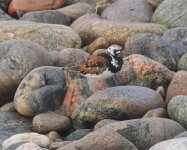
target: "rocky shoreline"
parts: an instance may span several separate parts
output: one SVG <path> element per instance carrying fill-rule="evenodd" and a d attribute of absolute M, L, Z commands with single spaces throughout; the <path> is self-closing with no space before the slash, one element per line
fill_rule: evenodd
<path fill-rule="evenodd" d="M 101 150 L 164 150 L 168 149 L 177 150 L 186 150 L 187 134 L 187 106 L 187 16 L 186 18 L 187 4 L 186 0 L 57 0 L 32 1 L 28 0 L 0 0 L 0 85 L 0 149 L 5 150 Z M 123 68 L 111 78 L 103 79 L 86 78 L 75 71 L 66 69 L 67 67 L 78 64 L 91 56 L 105 51 L 111 44 L 117 44 L 123 47 Z"/>

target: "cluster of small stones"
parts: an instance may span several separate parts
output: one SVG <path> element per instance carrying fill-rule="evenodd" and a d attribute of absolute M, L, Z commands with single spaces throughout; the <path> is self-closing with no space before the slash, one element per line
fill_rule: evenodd
<path fill-rule="evenodd" d="M 187 89 L 187 0 L 57 0 L 46 0 L 42 1 L 32 0 L 0 0 L 0 100 L 0 149 L 7 150 L 73 150 L 77 149 L 84 150 L 116 150 L 120 149 L 131 150 L 187 150 L 187 143 Z M 93 55 L 104 52 L 111 44 L 117 44 L 123 47 L 122 57 L 124 62 L 121 70 L 112 77 L 104 79 L 85 78 L 75 71 L 66 69 L 68 67 L 79 63 Z"/>

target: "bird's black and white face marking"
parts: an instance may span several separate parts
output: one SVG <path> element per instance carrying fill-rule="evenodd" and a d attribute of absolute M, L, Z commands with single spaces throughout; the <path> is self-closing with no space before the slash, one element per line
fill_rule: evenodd
<path fill-rule="evenodd" d="M 119 55 L 122 51 L 122 47 L 118 45 L 114 45 L 116 44 L 112 45 L 107 49 L 107 53 L 108 53 L 113 56 L 116 57 L 120 56 Z"/>

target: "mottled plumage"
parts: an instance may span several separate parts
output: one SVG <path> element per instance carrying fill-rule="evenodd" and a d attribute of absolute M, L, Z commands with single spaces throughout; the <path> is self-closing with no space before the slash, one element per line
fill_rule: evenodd
<path fill-rule="evenodd" d="M 73 70 L 75 70 L 79 72 L 85 76 L 87 77 L 98 78 L 107 78 L 113 76 L 115 72 L 116 73 L 121 70 L 123 64 L 123 60 L 121 56 L 120 58 L 121 49 L 122 50 L 121 46 L 117 45 L 113 45 L 109 47 L 105 53 L 103 53 L 96 55 L 92 55 L 91 57 L 77 65 L 70 68 Z"/>

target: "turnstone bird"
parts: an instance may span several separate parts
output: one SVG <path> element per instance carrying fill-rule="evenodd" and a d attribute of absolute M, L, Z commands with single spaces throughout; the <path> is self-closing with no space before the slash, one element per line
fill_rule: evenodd
<path fill-rule="evenodd" d="M 101 53 L 97 55 L 93 55 L 89 58 L 78 65 L 70 67 L 73 68 L 71 69 L 77 71 L 85 76 L 89 78 L 98 78 L 102 79 L 111 77 L 116 73 L 121 70 L 123 64 L 123 60 L 120 54 L 122 50 L 122 47 L 118 45 L 111 45 L 107 50 L 105 53 Z"/>

